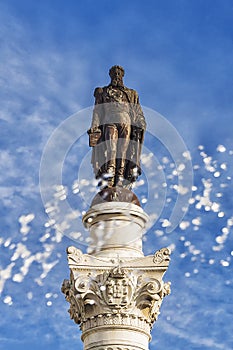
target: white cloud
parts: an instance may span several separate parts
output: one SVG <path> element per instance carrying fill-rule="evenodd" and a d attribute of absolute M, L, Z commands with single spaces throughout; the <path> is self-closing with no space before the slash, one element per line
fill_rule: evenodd
<path fill-rule="evenodd" d="M 211 349 L 212 350 L 223 350 L 221 349 L 227 350 L 231 350 L 231 348 L 230 347 L 226 347 L 226 343 L 217 343 L 214 339 L 207 337 L 203 337 L 200 333 L 196 334 L 192 332 L 190 328 L 189 327 L 189 331 L 185 331 L 180 329 L 181 324 L 176 327 L 172 325 L 168 322 L 167 321 L 165 325 L 162 321 L 160 325 L 161 326 L 163 326 L 165 331 L 167 335 L 173 335 L 177 337 L 177 338 L 181 338 L 186 340 L 188 344 L 196 345 L 201 346 L 201 345 Z M 192 320 L 190 318 L 190 325 L 192 324 Z M 153 342 L 152 340 L 152 344 L 153 346 Z"/>

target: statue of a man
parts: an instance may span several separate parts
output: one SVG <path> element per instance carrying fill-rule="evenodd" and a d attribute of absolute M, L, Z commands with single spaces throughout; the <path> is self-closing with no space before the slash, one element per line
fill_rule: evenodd
<path fill-rule="evenodd" d="M 139 102 L 139 98 L 137 92 L 124 86 L 123 80 L 124 70 L 121 66 L 114 66 L 108 71 L 112 82 L 107 86 L 96 88 L 94 93 L 95 101 L 91 128 L 88 130 L 90 145 L 93 149 L 92 156 L 92 163 L 96 178 L 100 180 L 101 187 L 113 187 L 117 186 L 130 187 L 141 173 L 140 160 L 141 149 L 146 125 L 145 119 Z"/>

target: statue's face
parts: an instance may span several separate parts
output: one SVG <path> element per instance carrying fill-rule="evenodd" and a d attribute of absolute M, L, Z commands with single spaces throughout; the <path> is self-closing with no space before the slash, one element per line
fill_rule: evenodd
<path fill-rule="evenodd" d="M 117 68 L 115 69 L 111 72 L 111 84 L 114 86 L 119 86 L 117 85 L 122 86 L 123 84 L 123 74 L 122 70 L 121 70 Z"/>

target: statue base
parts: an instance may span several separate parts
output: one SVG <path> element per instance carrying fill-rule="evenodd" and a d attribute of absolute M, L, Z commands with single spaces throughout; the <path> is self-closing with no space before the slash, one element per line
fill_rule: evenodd
<path fill-rule="evenodd" d="M 99 204 L 109 202 L 121 202 L 134 204 L 140 207 L 140 203 L 139 200 L 135 194 L 130 190 L 123 187 L 117 186 L 115 187 L 109 187 L 104 189 L 97 193 L 93 200 L 92 199 L 91 207 L 97 204 Z"/>
<path fill-rule="evenodd" d="M 91 240 L 88 252 L 97 256 L 113 256 L 128 257 L 143 256 L 142 249 L 142 236 L 149 218 L 142 208 L 134 204 L 123 202 L 104 202 L 100 204 L 93 205 L 83 217 L 84 226 L 89 229 Z"/>

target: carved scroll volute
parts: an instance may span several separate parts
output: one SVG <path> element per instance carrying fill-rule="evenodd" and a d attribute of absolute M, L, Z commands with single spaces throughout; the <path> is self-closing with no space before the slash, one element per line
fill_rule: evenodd
<path fill-rule="evenodd" d="M 154 259 L 153 257 L 153 262 L 157 265 L 164 264 L 168 265 L 170 260 L 170 250 L 167 248 L 163 248 L 155 252 Z"/>
<path fill-rule="evenodd" d="M 69 246 L 67 249 L 67 255 L 68 263 L 70 268 L 77 266 L 81 263 L 83 262 L 83 258 L 84 256 L 81 250 L 80 250 L 73 246 Z"/>

